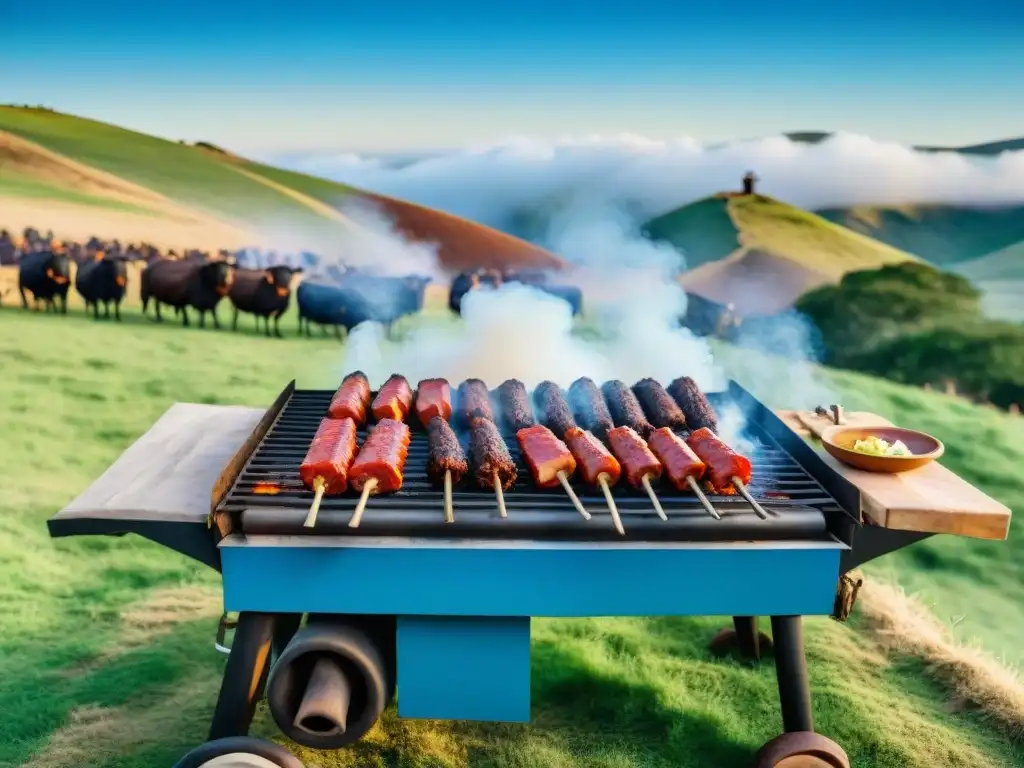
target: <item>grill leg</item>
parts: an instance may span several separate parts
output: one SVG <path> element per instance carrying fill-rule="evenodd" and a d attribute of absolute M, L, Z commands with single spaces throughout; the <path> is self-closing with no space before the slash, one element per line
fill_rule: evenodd
<path fill-rule="evenodd" d="M 275 620 L 275 624 L 273 634 L 273 651 L 275 659 L 279 657 L 300 627 L 303 614 L 277 614 Z"/>
<path fill-rule="evenodd" d="M 257 703 L 262 695 L 268 671 L 275 626 L 275 616 L 270 614 L 242 612 L 239 616 L 211 726 L 209 739 L 213 740 L 226 737 L 247 735 Z"/>
<path fill-rule="evenodd" d="M 711 642 L 709 649 L 716 655 L 721 656 L 734 653 L 744 660 L 759 661 L 763 652 L 771 649 L 772 641 L 770 637 L 759 630 L 759 618 L 755 616 L 738 616 L 733 618 L 733 626 L 720 631 Z"/>
<path fill-rule="evenodd" d="M 734 630 L 736 634 L 737 646 L 741 657 L 749 659 L 760 659 L 759 624 L 758 617 L 746 616 L 733 617 Z"/>
<path fill-rule="evenodd" d="M 811 707 L 809 681 L 804 650 L 801 616 L 773 616 L 771 620 L 774 639 L 774 648 L 780 701 L 784 732 L 804 732 L 813 731 L 813 720 Z"/>

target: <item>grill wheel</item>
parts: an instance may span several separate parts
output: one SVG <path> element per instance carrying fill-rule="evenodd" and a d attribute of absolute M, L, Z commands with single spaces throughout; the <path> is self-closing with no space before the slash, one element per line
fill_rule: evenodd
<path fill-rule="evenodd" d="M 304 768 L 303 764 L 285 749 L 277 744 L 245 736 L 219 739 L 205 743 L 189 752 L 173 768 Z"/>
<path fill-rule="evenodd" d="M 849 758 L 841 747 L 830 739 L 813 732 L 793 732 L 780 735 L 768 743 L 759 751 L 753 768 L 850 768 Z"/>

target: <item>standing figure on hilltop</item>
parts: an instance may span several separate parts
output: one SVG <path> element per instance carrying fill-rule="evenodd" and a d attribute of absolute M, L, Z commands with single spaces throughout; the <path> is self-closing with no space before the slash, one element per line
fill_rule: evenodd
<path fill-rule="evenodd" d="M 755 186 L 757 181 L 760 181 L 753 171 L 748 171 L 743 178 L 743 195 L 751 195 L 755 194 Z"/>

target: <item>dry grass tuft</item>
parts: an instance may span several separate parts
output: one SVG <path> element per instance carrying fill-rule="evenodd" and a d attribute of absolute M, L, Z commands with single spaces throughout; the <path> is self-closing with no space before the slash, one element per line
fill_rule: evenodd
<path fill-rule="evenodd" d="M 1005 733 L 1014 740 L 1024 739 L 1024 681 L 1016 671 L 1007 667 L 980 648 L 957 642 L 946 627 L 916 598 L 907 594 L 897 586 L 868 580 L 861 591 L 860 600 L 861 611 L 878 641 L 888 650 L 917 656 L 924 660 L 933 676 L 951 688 L 953 695 L 951 705 L 961 710 L 968 704 L 978 707 Z"/>

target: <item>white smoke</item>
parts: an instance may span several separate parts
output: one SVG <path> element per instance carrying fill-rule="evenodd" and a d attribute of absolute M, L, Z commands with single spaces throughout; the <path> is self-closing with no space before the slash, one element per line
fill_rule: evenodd
<path fill-rule="evenodd" d="M 993 158 L 921 151 L 899 144 L 841 132 L 817 144 L 797 143 L 783 136 L 708 146 L 686 138 L 658 142 L 637 136 L 573 137 L 552 141 L 516 137 L 486 146 L 453 151 L 394 166 L 377 159 L 350 154 L 310 156 L 286 161 L 294 167 L 371 190 L 429 205 L 494 226 L 504 226 L 512 212 L 550 209 L 553 202 L 585 192 L 593 199 L 632 204 L 638 217 L 649 217 L 715 192 L 736 188 L 743 173 L 753 168 L 762 180 L 760 187 L 765 193 L 807 209 L 860 204 L 902 204 L 918 202 L 989 204 L 1024 201 L 1024 151 L 1008 152 Z"/>

